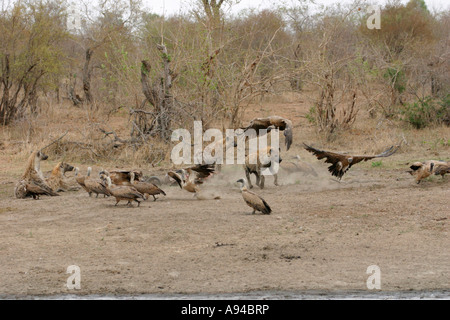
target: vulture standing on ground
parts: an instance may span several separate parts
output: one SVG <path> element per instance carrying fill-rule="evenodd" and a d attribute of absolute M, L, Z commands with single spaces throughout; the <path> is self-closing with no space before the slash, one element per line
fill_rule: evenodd
<path fill-rule="evenodd" d="M 110 196 L 110 195 L 109 191 L 108 191 L 106 183 L 102 179 L 98 178 L 95 178 L 91 177 L 91 174 L 92 168 L 88 166 L 88 170 L 87 175 L 84 180 L 84 184 L 90 198 L 91 197 L 93 192 L 94 194 L 95 192 L 97 199 L 99 194 L 103 194 L 105 196 L 103 197 Z"/>
<path fill-rule="evenodd" d="M 131 172 L 131 179 L 130 181 L 132 186 L 137 189 L 140 193 L 149 195 L 153 195 L 154 201 L 156 201 L 156 199 L 155 195 L 162 194 L 166 197 L 166 193 L 164 191 L 154 184 L 150 182 L 136 181 L 135 180 L 135 176 L 133 172 Z"/>
<path fill-rule="evenodd" d="M 438 165 L 436 169 L 435 170 L 435 175 L 441 175 L 443 178 L 445 174 L 448 173 L 450 174 L 450 162 L 444 165 Z"/>
<path fill-rule="evenodd" d="M 325 162 L 332 164 L 328 168 L 329 172 L 334 176 L 338 177 L 340 181 L 345 172 L 349 170 L 351 166 L 362 161 L 366 161 L 371 159 L 390 156 L 398 150 L 399 146 L 396 147 L 392 146 L 383 152 L 377 155 L 369 155 L 355 156 L 344 154 L 320 150 L 304 144 L 306 150 L 312 153 L 320 160 L 326 158 Z"/>
<path fill-rule="evenodd" d="M 248 190 L 246 186 L 245 181 L 244 179 L 240 179 L 236 182 L 242 185 L 240 187 L 242 196 L 247 205 L 251 207 L 253 210 L 252 214 L 255 214 L 256 211 L 260 211 L 264 214 L 270 214 L 272 211 L 270 207 L 264 199 L 255 193 Z"/>
<path fill-rule="evenodd" d="M 124 185 L 131 186 L 131 173 L 135 174 L 134 175 L 134 179 L 137 181 L 141 181 L 143 175 L 142 171 L 136 170 L 115 170 L 111 171 L 101 170 L 98 175 L 105 174 L 111 178 L 111 180 L 112 184 L 119 185 Z"/>
<path fill-rule="evenodd" d="M 106 186 L 108 191 L 116 200 L 115 207 L 122 200 L 128 201 L 127 205 L 132 207 L 131 201 L 135 201 L 138 203 L 138 207 L 140 206 L 140 202 L 138 199 L 146 200 L 144 195 L 138 191 L 135 187 L 131 186 L 121 185 L 117 186 L 112 184 L 110 177 L 105 174 L 101 174 L 101 178 L 106 181 Z"/>
<path fill-rule="evenodd" d="M 442 178 L 448 170 L 450 164 L 444 161 L 433 160 L 429 160 L 424 162 L 417 162 L 413 163 L 410 167 L 411 170 L 408 171 L 410 174 L 416 176 L 416 181 L 418 185 L 423 179 L 428 177 L 433 174 L 433 173 L 437 175 L 442 174 Z"/>
<path fill-rule="evenodd" d="M 289 150 L 293 140 L 293 126 L 291 121 L 287 119 L 283 118 L 279 116 L 271 116 L 264 118 L 257 118 L 253 119 L 247 127 L 243 128 L 245 133 L 249 129 L 255 129 L 258 135 L 260 129 L 268 129 L 268 131 L 275 128 L 281 130 L 279 131 L 284 131 L 286 149 Z"/>

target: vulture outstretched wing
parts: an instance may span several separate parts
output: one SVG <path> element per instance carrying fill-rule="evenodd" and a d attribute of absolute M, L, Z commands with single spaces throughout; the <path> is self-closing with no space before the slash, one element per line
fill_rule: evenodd
<path fill-rule="evenodd" d="M 266 129 L 269 131 L 274 128 L 278 129 L 284 132 L 285 140 L 285 144 L 288 151 L 292 144 L 293 138 L 293 127 L 292 123 L 289 119 L 283 118 L 279 116 L 271 116 L 264 118 L 256 118 L 252 120 L 248 126 L 243 128 L 244 132 L 249 129 L 253 129 L 257 131 L 257 132 L 261 129 Z"/>
<path fill-rule="evenodd" d="M 213 174 L 215 170 L 215 166 L 210 164 L 201 164 L 203 165 L 198 165 L 190 167 L 185 169 L 191 177 L 192 173 L 193 170 L 195 172 L 195 176 L 193 180 L 195 184 L 202 184 L 204 180 L 205 179 L 209 177 Z"/>
<path fill-rule="evenodd" d="M 178 173 L 171 171 L 170 170 L 167 174 L 177 182 L 180 187 L 181 189 L 182 187 L 182 178 Z"/>
<path fill-rule="evenodd" d="M 399 148 L 399 146 L 396 147 L 392 146 L 381 153 L 376 155 L 369 155 L 353 156 L 348 154 L 344 154 L 322 150 L 314 148 L 304 143 L 305 149 L 313 154 L 320 160 L 325 158 L 325 162 L 332 164 L 328 168 L 332 175 L 337 177 L 341 179 L 351 166 L 362 161 L 366 161 L 372 159 L 382 157 L 386 157 L 390 156 L 396 152 Z"/>

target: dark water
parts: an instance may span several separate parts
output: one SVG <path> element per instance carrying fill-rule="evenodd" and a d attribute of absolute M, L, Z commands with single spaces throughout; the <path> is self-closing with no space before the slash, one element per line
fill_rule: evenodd
<path fill-rule="evenodd" d="M 386 291 L 388 292 L 378 291 L 374 292 L 368 291 L 349 291 L 327 292 L 316 291 L 298 292 L 275 292 L 267 291 L 243 293 L 211 294 L 152 294 L 130 295 L 79 295 L 75 294 L 44 296 L 2 296 L 0 293 L 0 299 L 7 300 L 17 299 L 38 300 L 450 300 L 450 290 L 439 290 L 437 291 L 402 291 L 396 292 Z"/>

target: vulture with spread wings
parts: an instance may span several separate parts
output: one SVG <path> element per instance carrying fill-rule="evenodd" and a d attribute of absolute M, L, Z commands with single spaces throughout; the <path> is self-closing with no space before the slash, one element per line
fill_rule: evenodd
<path fill-rule="evenodd" d="M 180 188 L 184 189 L 189 192 L 196 193 L 200 191 L 199 186 L 201 184 L 203 184 L 204 180 L 209 177 L 215 172 L 214 165 L 196 165 L 188 168 L 180 169 L 174 172 L 170 170 L 167 174 L 177 182 Z"/>
<path fill-rule="evenodd" d="M 254 129 L 258 134 L 260 129 L 268 129 L 268 131 L 275 128 L 281 130 L 279 131 L 284 131 L 285 141 L 286 147 L 288 151 L 293 141 L 293 127 L 292 122 L 288 119 L 283 118 L 279 116 L 270 116 L 265 118 L 256 118 L 252 120 L 248 126 L 243 128 L 244 132 L 250 129 Z"/>
<path fill-rule="evenodd" d="M 337 177 L 340 179 L 351 166 L 362 161 L 366 161 L 371 159 L 390 156 L 396 152 L 399 148 L 399 146 L 396 147 L 392 146 L 381 153 L 377 155 L 369 155 L 355 156 L 344 154 L 320 150 L 304 144 L 306 150 L 310 152 L 316 156 L 320 160 L 326 158 L 325 162 L 332 164 L 328 168 L 332 175 Z"/>

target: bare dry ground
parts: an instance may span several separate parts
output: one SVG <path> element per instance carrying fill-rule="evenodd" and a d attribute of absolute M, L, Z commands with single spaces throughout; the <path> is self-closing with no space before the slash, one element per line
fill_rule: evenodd
<path fill-rule="evenodd" d="M 271 177 L 266 178 L 266 189 L 254 188 L 274 209 L 271 215 L 251 215 L 234 182 L 244 174 L 240 166 L 225 167 L 222 173 L 205 184 L 206 196 L 220 193 L 220 200 L 196 200 L 192 195 L 173 186 L 162 186 L 168 195 L 155 201 L 144 201 L 139 208 L 128 208 L 124 204 L 114 207 L 114 198 L 90 198 L 84 191 L 61 193 L 60 197 L 43 197 L 39 200 L 13 198 L 14 184 L 23 169 L 24 162 L 6 153 L 1 155 L 0 214 L 0 295 L 118 294 L 131 295 L 149 293 L 226 293 L 233 292 L 318 290 L 332 292 L 340 290 L 366 290 L 367 268 L 371 265 L 379 265 L 381 272 L 381 290 L 386 291 L 423 290 L 450 290 L 450 239 L 449 234 L 450 212 L 450 178 L 431 177 L 417 186 L 406 171 L 408 162 L 430 158 L 449 159 L 449 145 L 431 147 L 424 142 L 437 132 L 405 133 L 410 144 L 375 167 L 370 161 L 353 166 L 339 183 L 330 176 L 325 165 L 301 148 L 302 141 L 324 146 L 324 141 L 314 140 L 313 131 L 304 118 L 294 115 L 297 105 L 287 103 L 274 109 L 255 108 L 254 113 L 290 115 L 296 125 L 295 145 L 283 158 L 297 154 L 315 167 L 318 177 L 280 172 L 280 187 L 273 186 Z M 357 127 L 334 145 L 336 150 L 367 152 L 390 142 L 382 137 L 387 133 L 382 129 L 374 133 Z M 71 264 L 81 268 L 81 290 L 69 290 L 66 285 L 69 275 L 66 271 Z M 58 158 L 42 164 L 44 170 L 49 170 Z M 145 174 L 160 173 L 147 168 L 143 168 Z M 448 130 L 440 133 L 448 138 Z M 83 170 L 88 166 L 80 163 Z"/>

